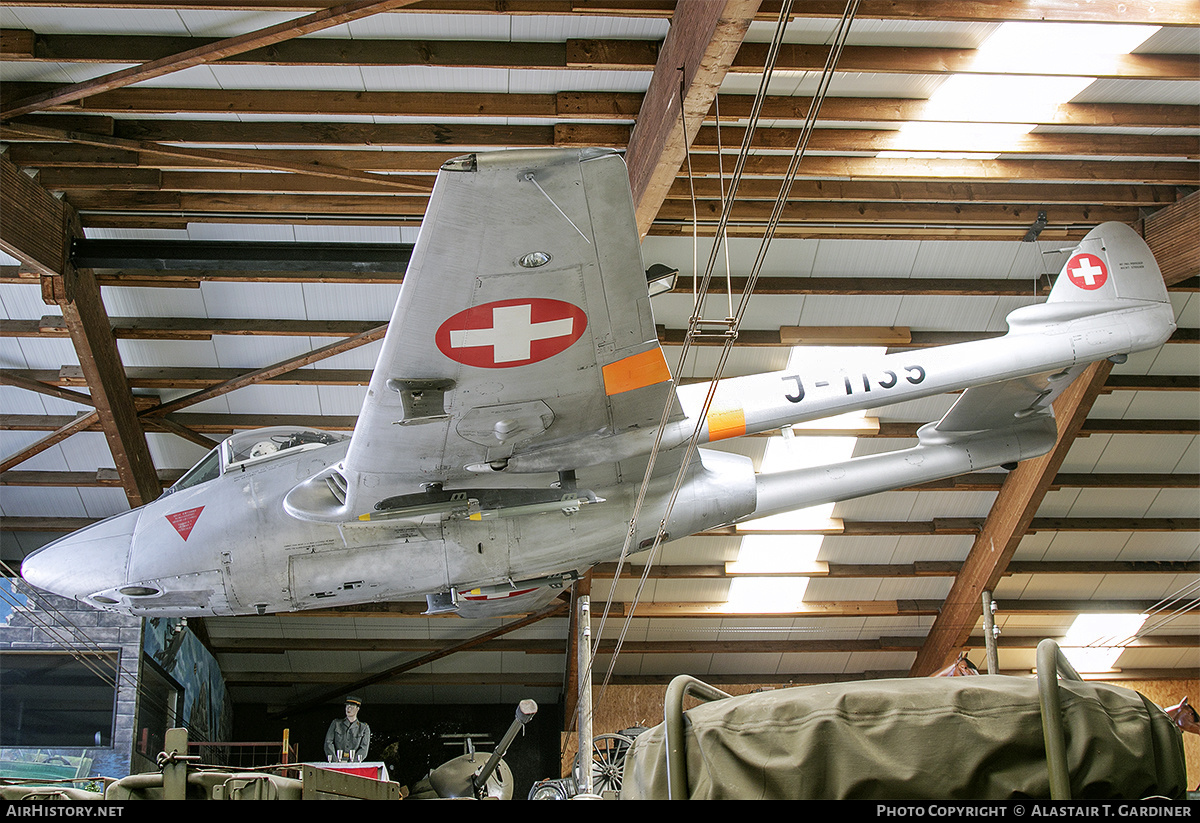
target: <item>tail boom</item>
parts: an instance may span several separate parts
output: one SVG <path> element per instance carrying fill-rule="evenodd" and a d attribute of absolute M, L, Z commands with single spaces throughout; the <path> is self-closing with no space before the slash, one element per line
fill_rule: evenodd
<path fill-rule="evenodd" d="M 1144 242 L 1127 226 L 1109 222 L 1092 231 L 1068 259 L 1047 302 L 1018 309 L 1006 318 L 1010 329 L 1004 337 L 886 355 L 854 365 L 818 363 L 797 370 L 726 379 L 717 384 L 712 403 L 704 407 L 711 383 L 680 387 L 677 394 L 690 422 L 703 417 L 700 440 L 709 442 L 771 430 L 796 423 L 982 385 L 1015 380 L 1033 375 L 1062 373 L 1080 365 L 1159 347 L 1175 330 L 1174 316 L 1159 269 Z"/>

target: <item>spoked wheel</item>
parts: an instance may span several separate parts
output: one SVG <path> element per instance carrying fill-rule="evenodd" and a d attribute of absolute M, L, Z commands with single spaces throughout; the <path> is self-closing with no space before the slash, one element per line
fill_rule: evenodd
<path fill-rule="evenodd" d="M 592 775 L 593 790 L 597 795 L 607 791 L 617 791 L 621 790 L 626 755 L 633 741 L 631 737 L 621 734 L 601 734 L 593 739 Z"/>

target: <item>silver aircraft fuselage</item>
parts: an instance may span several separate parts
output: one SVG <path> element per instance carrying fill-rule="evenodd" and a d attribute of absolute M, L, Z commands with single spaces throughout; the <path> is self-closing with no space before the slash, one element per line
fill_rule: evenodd
<path fill-rule="evenodd" d="M 100 608 L 140 615 L 187 616 L 257 614 L 429 597 L 429 611 L 505 615 L 542 603 L 595 563 L 722 525 L 1008 464 L 1048 452 L 1058 435 L 1051 403 L 1091 363 L 1161 346 L 1176 328 L 1160 271 L 1144 241 L 1126 225 L 1107 223 L 1087 234 L 1065 264 L 1047 302 L 1015 310 L 1002 337 L 845 363 L 812 362 L 792 370 L 675 387 L 654 331 L 624 165 L 611 151 L 579 150 L 462 157 L 444 166 L 353 437 L 296 428 L 240 432 L 225 440 L 157 501 L 65 536 L 26 557 L 21 575 L 35 586 Z M 945 417 L 923 427 L 913 448 L 807 469 L 758 475 L 750 458 L 698 446 L 812 420 L 965 389 Z M 499 228 L 480 222 L 499 207 L 514 214 Z M 460 240 L 474 230 L 474 246 Z"/>

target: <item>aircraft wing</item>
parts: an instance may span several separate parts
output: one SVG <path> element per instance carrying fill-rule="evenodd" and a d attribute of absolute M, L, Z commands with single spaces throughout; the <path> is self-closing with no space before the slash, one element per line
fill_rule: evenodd
<path fill-rule="evenodd" d="M 665 403 L 674 403 L 673 418 L 681 415 L 653 323 L 626 168 L 622 156 L 608 149 L 554 149 L 472 154 L 445 163 L 439 174 L 344 463 L 298 485 L 286 498 L 289 512 L 306 520 L 339 521 L 354 519 L 385 498 L 419 492 L 425 483 L 454 487 L 490 485 L 519 471 L 568 471 L 609 461 L 603 444 L 610 436 L 659 424 Z"/>
<path fill-rule="evenodd" d="M 1089 364 L 1055 372 L 1032 375 L 969 388 L 963 392 L 943 418 L 936 425 L 936 430 L 947 433 L 1005 429 L 1036 414 L 1053 414 L 1048 408 L 1058 396 Z"/>

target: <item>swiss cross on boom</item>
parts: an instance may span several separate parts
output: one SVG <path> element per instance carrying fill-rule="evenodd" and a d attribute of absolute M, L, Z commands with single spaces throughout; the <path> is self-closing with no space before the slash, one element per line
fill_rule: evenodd
<path fill-rule="evenodd" d="M 509 368 L 538 362 L 562 352 L 581 337 L 587 326 L 587 317 L 581 309 L 567 302 L 544 298 L 519 298 L 483 304 L 457 313 L 444 322 L 437 331 L 435 341 L 440 351 L 449 358 L 465 365 L 483 368 Z"/>
<path fill-rule="evenodd" d="M 1066 266 L 1066 273 L 1073 284 L 1085 290 L 1094 290 L 1103 286 L 1107 279 L 1108 274 L 1104 262 L 1096 255 L 1082 253 L 1073 256 Z"/>

